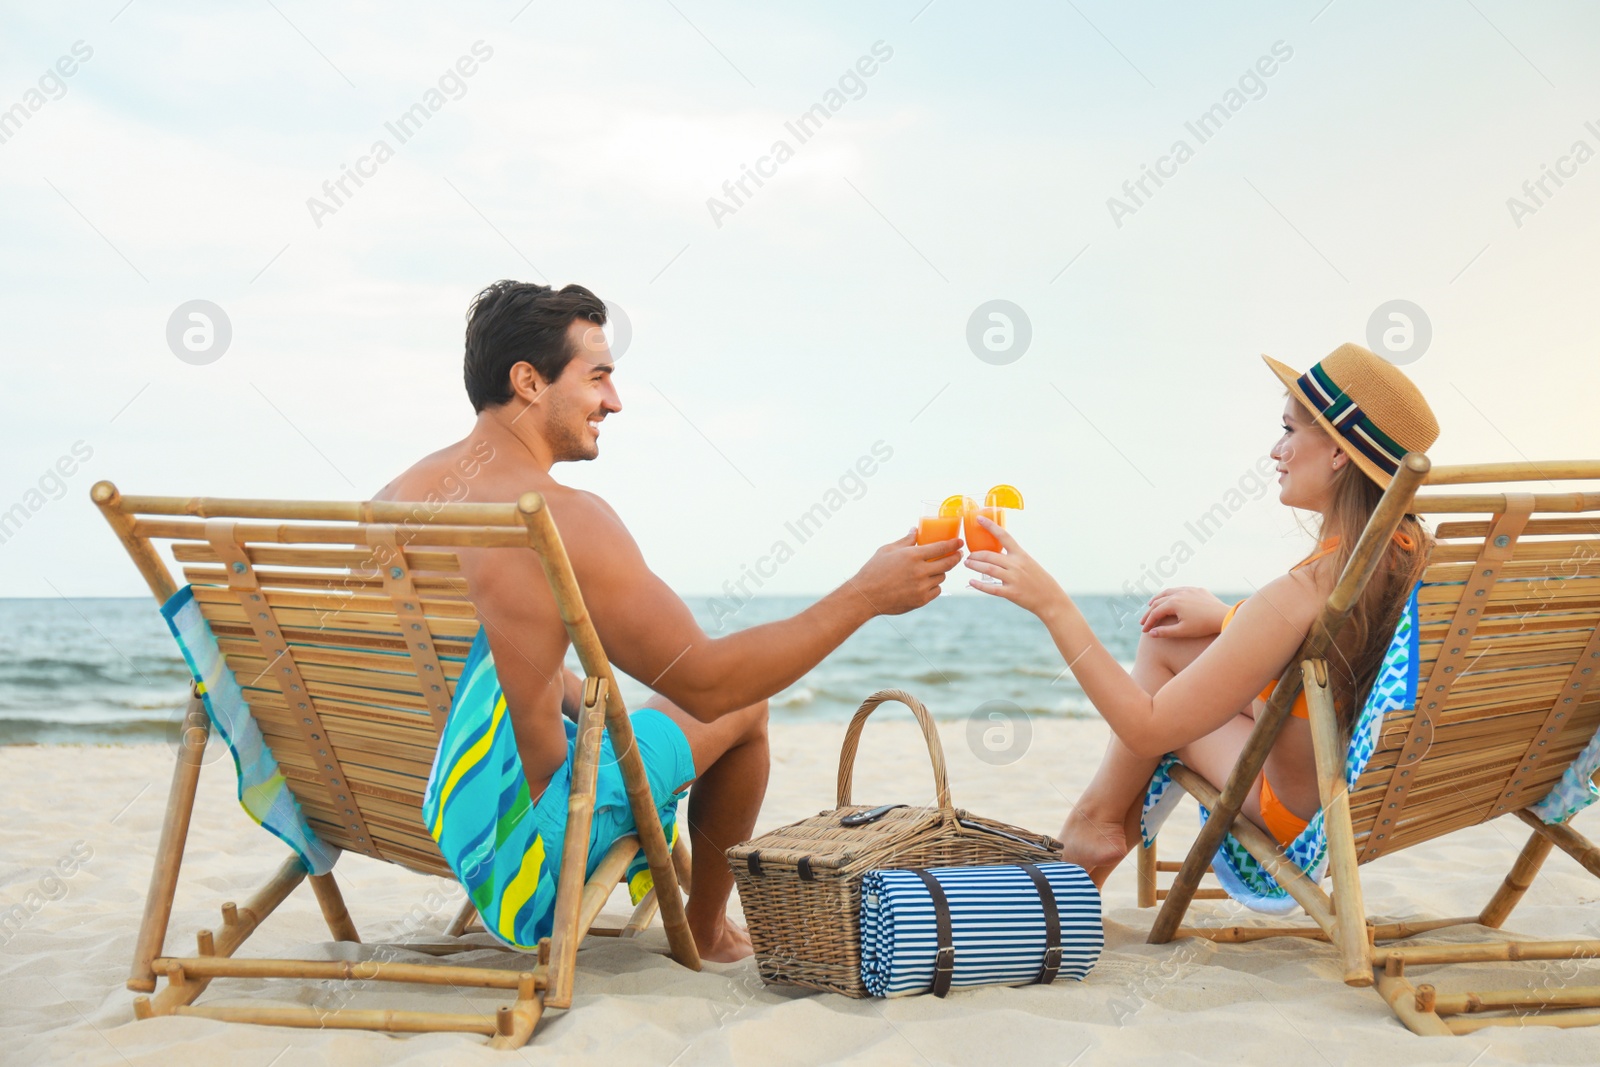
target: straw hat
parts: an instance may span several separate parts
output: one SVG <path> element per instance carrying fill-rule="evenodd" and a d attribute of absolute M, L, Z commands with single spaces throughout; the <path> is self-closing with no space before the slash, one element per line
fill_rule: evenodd
<path fill-rule="evenodd" d="M 1351 460 L 1379 486 L 1387 488 L 1404 455 L 1409 451 L 1424 452 L 1437 440 L 1439 429 L 1435 416 L 1415 384 L 1396 366 L 1357 344 L 1345 343 L 1303 374 L 1264 354 L 1263 360 L 1294 396 L 1334 438 Z"/>

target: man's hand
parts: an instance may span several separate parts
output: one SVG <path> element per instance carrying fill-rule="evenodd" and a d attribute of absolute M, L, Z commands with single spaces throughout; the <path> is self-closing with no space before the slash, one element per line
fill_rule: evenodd
<path fill-rule="evenodd" d="M 898 540 L 880 547 L 847 585 L 865 599 L 876 615 L 899 615 L 925 605 L 938 596 L 944 575 L 960 561 L 961 540 L 953 539 L 917 546 L 914 529 Z"/>
<path fill-rule="evenodd" d="M 1152 598 L 1140 619 L 1142 631 L 1153 637 L 1204 637 L 1219 634 L 1228 606 L 1208 591 L 1197 587 L 1177 587 L 1162 590 Z"/>

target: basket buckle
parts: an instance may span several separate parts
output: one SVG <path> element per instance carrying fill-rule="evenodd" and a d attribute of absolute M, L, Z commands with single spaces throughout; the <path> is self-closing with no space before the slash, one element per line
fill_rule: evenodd
<path fill-rule="evenodd" d="M 955 950 L 953 946 L 947 946 L 937 949 L 935 960 L 935 973 L 953 973 L 955 958 Z"/>
<path fill-rule="evenodd" d="M 1054 971 L 1059 969 L 1062 957 L 1062 949 L 1059 945 L 1046 949 L 1044 960 L 1044 967 L 1050 971 Z"/>

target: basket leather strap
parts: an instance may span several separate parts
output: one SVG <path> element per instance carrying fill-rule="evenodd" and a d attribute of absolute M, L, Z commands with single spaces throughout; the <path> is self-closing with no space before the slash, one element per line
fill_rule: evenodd
<path fill-rule="evenodd" d="M 953 974 L 955 957 L 952 934 L 952 926 L 947 896 L 937 880 L 926 870 L 918 868 L 912 870 L 924 883 L 929 892 L 936 920 L 936 940 L 937 946 L 933 979 L 930 990 L 936 997 L 943 998 L 949 991 Z"/>
<path fill-rule="evenodd" d="M 1048 880 L 1038 866 L 1032 863 L 1021 863 L 1020 867 L 1032 880 L 1038 893 L 1043 912 L 1045 927 L 1045 952 L 1039 975 L 1035 980 L 1035 984 L 1052 984 L 1059 971 L 1062 952 L 1060 934 L 1059 912 L 1055 896 Z"/>

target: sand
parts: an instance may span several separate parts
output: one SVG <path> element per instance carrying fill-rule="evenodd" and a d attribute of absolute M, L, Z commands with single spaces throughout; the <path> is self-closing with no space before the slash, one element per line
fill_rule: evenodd
<path fill-rule="evenodd" d="M 593 938 L 581 952 L 574 1010 L 548 1013 L 522 1059 L 566 1063 L 1249 1063 L 1594 1063 L 1600 1056 L 1600 1029 L 1505 1028 L 1459 1039 L 1422 1039 L 1404 1030 L 1373 991 L 1345 987 L 1331 947 L 1294 939 L 1240 947 L 1193 941 L 1150 947 L 1142 939 L 1154 913 L 1135 908 L 1131 860 L 1106 888 L 1107 948 L 1096 970 L 1082 983 L 960 992 L 950 997 L 863 1001 L 762 984 L 751 961 L 689 973 L 666 959 L 659 925 L 637 944 Z M 0 1058 L 6 1064 L 481 1064 L 514 1062 L 518 1054 L 491 1052 L 478 1037 L 446 1034 L 396 1037 L 357 1031 L 300 1031 L 169 1017 L 133 1023 L 126 975 L 163 812 L 173 753 L 165 746 L 0 748 L 0 772 L 15 803 L 0 863 L 0 912 L 20 904 L 0 936 Z M 954 801 L 978 813 L 1052 833 L 1094 766 L 1107 735 L 1100 723 L 1037 719 L 1027 754 L 1010 766 L 989 766 L 971 754 L 963 722 L 943 726 Z M 169 951 L 190 953 L 194 929 L 215 924 L 220 900 L 244 900 L 283 859 L 284 846 L 250 823 L 234 800 L 231 767 L 224 754 L 205 770 L 168 943 Z M 1374 917 L 1404 918 L 1474 913 L 1494 890 L 1527 834 L 1518 822 L 1502 820 L 1364 867 L 1366 898 Z M 349 855 L 337 869 L 353 917 L 367 943 L 441 932 L 462 898 L 454 883 Z M 780 724 L 773 727 L 775 766 L 759 831 L 832 807 L 842 724 Z M 211 985 L 202 1002 L 490 1011 L 503 995 L 396 986 L 343 994 L 330 987 L 225 979 Z M 1600 883 L 1557 852 L 1507 927 L 1516 934 L 1544 938 L 1600 938 Z M 926 802 L 933 795 L 926 753 L 909 719 L 869 725 L 856 778 L 857 801 Z M 309 888 L 301 887 L 246 944 L 241 954 L 360 959 L 371 946 L 332 946 Z M 1441 987 L 1503 988 L 1539 982 L 1600 984 L 1600 965 L 1555 964 L 1457 966 L 1430 971 Z M 1197 824 L 1191 807 L 1171 821 L 1163 854 L 1176 855 Z M 1196 903 L 1198 918 L 1251 921 L 1230 903 Z M 1590 810 L 1574 823 L 1591 837 L 1600 836 L 1600 811 Z M 1475 940 L 1484 932 L 1468 927 L 1442 933 L 1438 940 Z M 502 953 L 478 952 L 456 961 L 503 964 Z M 621 893 L 610 910 L 626 914 Z"/>

